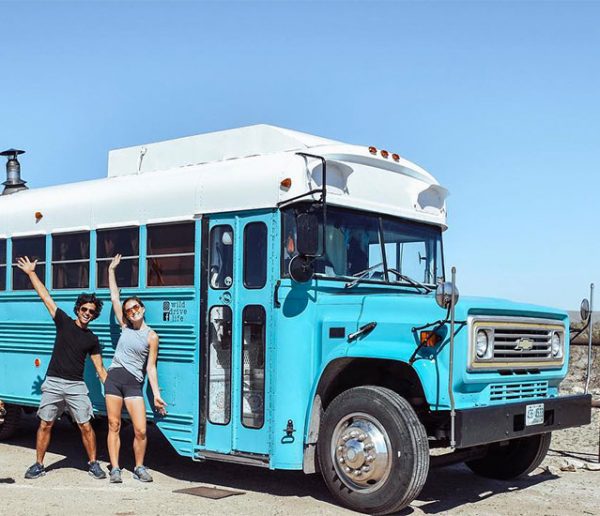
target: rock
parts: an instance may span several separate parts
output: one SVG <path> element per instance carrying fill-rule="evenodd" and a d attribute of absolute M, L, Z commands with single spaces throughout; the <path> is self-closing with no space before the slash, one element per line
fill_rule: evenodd
<path fill-rule="evenodd" d="M 563 471 L 570 472 L 574 472 L 578 469 L 582 469 L 584 467 L 584 463 L 580 461 L 573 459 L 568 458 L 570 459 L 564 459 L 561 461 L 560 470 Z"/>
<path fill-rule="evenodd" d="M 589 463 L 585 463 L 584 468 L 590 471 L 600 471 L 600 463 L 591 463 L 587 462 Z"/>
<path fill-rule="evenodd" d="M 542 474 L 557 476 L 559 471 L 557 467 L 555 465 L 551 465 L 549 464 L 544 467 L 540 468 L 542 469 Z"/>

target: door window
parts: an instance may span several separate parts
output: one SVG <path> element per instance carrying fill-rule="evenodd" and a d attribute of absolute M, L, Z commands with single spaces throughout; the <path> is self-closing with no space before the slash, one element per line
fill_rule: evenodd
<path fill-rule="evenodd" d="M 267 257 L 267 226 L 261 222 L 254 222 L 246 225 L 244 229 L 244 284 L 246 288 L 253 289 L 259 289 L 264 287 L 266 283 Z"/>
<path fill-rule="evenodd" d="M 242 359 L 242 425 L 251 428 L 261 428 L 264 422 L 265 374 L 265 326 L 266 316 L 264 308 L 259 305 L 249 305 L 243 310 Z"/>
<path fill-rule="evenodd" d="M 208 397 L 208 418 L 211 423 L 227 425 L 230 421 L 231 409 L 231 378 L 232 340 L 232 312 L 229 306 L 213 306 L 210 311 L 209 318 L 209 374 Z"/>
<path fill-rule="evenodd" d="M 232 227 L 228 225 L 219 225 L 212 228 L 210 235 L 210 268 L 209 277 L 211 289 L 227 289 L 231 287 L 233 283 L 233 241 L 234 235 Z"/>

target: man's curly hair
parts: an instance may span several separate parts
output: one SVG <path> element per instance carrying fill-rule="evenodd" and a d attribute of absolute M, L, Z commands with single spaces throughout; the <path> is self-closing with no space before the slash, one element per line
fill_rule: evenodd
<path fill-rule="evenodd" d="M 96 307 L 96 314 L 94 319 L 98 318 L 101 312 L 103 304 L 102 300 L 98 299 L 95 294 L 82 293 L 78 297 L 75 303 L 74 312 L 76 316 L 81 306 L 87 303 L 93 303 Z"/>

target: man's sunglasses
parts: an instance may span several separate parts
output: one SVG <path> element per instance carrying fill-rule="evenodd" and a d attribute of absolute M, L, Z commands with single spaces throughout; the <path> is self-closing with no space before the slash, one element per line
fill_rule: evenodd
<path fill-rule="evenodd" d="M 140 311 L 141 307 L 139 304 L 136 304 L 126 309 L 125 308 L 125 313 L 128 317 L 129 316 Z"/>
<path fill-rule="evenodd" d="M 93 317 L 97 315 L 97 311 L 94 309 L 90 309 L 86 307 L 83 306 L 79 308 L 80 312 L 84 314 L 88 314 Z"/>

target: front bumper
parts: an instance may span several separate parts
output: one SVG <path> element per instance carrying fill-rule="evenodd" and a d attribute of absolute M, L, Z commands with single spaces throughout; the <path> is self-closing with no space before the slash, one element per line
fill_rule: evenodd
<path fill-rule="evenodd" d="M 456 419 L 455 436 L 457 448 L 463 448 L 532 435 L 550 432 L 562 429 L 589 424 L 591 420 L 591 395 L 575 395 L 536 401 L 462 410 L 456 411 Z M 544 422 L 540 424 L 525 427 L 525 417 L 526 405 L 544 402 Z"/>

